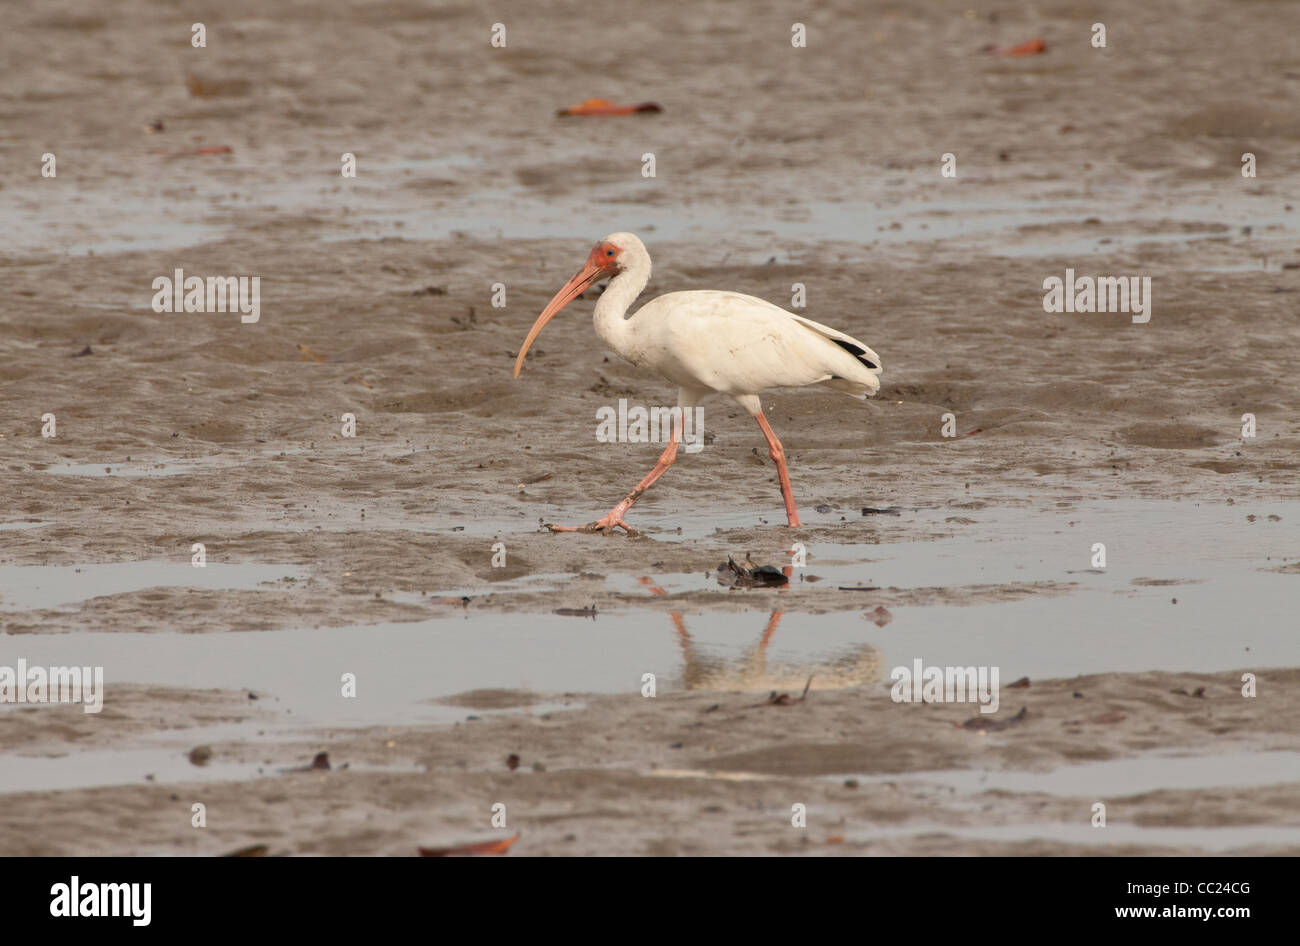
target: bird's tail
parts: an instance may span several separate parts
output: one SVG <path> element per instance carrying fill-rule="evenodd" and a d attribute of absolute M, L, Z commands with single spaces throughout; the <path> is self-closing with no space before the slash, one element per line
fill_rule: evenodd
<path fill-rule="evenodd" d="M 792 318 L 838 348 L 840 353 L 828 362 L 828 367 L 841 373 L 832 374 L 822 382 L 826 386 L 859 399 L 875 394 L 881 388 L 878 375 L 883 369 L 878 355 L 862 342 L 833 328 L 803 317 L 791 314 Z M 848 353 L 852 360 L 844 359 L 843 353 Z"/>
<path fill-rule="evenodd" d="M 861 373 L 865 376 L 862 380 L 853 380 L 835 376 L 823 383 L 825 386 L 862 400 L 878 392 L 881 384 L 874 374 L 865 371 Z"/>

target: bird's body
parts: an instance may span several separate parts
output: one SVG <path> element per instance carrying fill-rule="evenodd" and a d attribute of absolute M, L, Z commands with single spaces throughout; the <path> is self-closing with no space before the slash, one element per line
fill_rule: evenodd
<path fill-rule="evenodd" d="M 539 317 L 520 350 L 514 371 L 517 377 L 527 350 L 544 326 L 565 305 L 605 275 L 612 277 L 595 306 L 594 323 L 597 334 L 606 344 L 635 365 L 654 371 L 679 386 L 679 407 L 692 407 L 705 395 L 716 392 L 733 397 L 756 418 L 767 440 L 780 477 L 790 526 L 799 525 L 781 446 L 763 415 L 759 393 L 766 389 L 823 385 L 861 399 L 879 390 L 880 359 L 870 348 L 842 332 L 794 314 L 764 300 L 735 292 L 706 290 L 673 292 L 655 298 L 629 317 L 625 314 L 650 279 L 650 256 L 639 239 L 630 233 L 615 233 L 595 245 L 584 268 L 559 291 Z M 681 429 L 677 430 L 655 469 L 607 517 L 578 530 L 551 527 L 556 531 L 607 531 L 617 525 L 631 532 L 621 516 L 675 459 Z"/>
<path fill-rule="evenodd" d="M 823 384 L 862 398 L 880 388 L 876 373 L 842 345 L 852 345 L 878 368 L 879 360 L 870 349 L 841 332 L 793 314 L 760 298 L 727 291 L 702 290 L 669 293 L 655 298 L 626 320 L 626 345 L 620 353 L 634 364 L 653 370 L 683 388 L 704 394 L 715 392 L 747 399 L 768 388 L 791 388 Z M 602 335 L 598 302 L 597 331 L 608 344 L 613 340 Z"/>

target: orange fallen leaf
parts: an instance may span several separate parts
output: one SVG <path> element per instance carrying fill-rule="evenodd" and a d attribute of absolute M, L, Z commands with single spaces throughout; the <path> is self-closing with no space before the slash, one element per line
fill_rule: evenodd
<path fill-rule="evenodd" d="M 558 116 L 602 116 L 625 115 L 643 112 L 662 112 L 661 107 L 655 103 L 642 103 L 638 105 L 618 106 L 609 100 L 601 98 L 591 98 L 579 104 L 557 111 Z"/>
<path fill-rule="evenodd" d="M 226 154 L 233 153 L 231 146 L 220 145 L 218 146 L 205 146 L 192 149 L 173 151 L 154 151 L 153 153 L 168 159 L 180 157 Z"/>
<path fill-rule="evenodd" d="M 185 79 L 187 90 L 192 97 L 241 96 L 247 94 L 251 87 L 251 82 L 244 79 L 204 80 L 193 74 L 186 74 Z"/>
<path fill-rule="evenodd" d="M 267 855 L 269 849 L 266 845 L 260 844 L 255 844 L 221 855 L 224 857 L 263 857 Z"/>
<path fill-rule="evenodd" d="M 360 375 L 355 375 L 348 378 L 346 383 L 350 383 L 354 382 L 359 383 L 370 389 L 373 389 L 373 385 Z"/>
<path fill-rule="evenodd" d="M 505 854 L 521 835 L 517 831 L 513 837 L 442 848 L 432 848 L 418 847 L 420 856 L 427 857 L 470 856 Z"/>
<path fill-rule="evenodd" d="M 1017 56 L 1025 56 L 1046 53 L 1046 43 L 1042 38 L 1037 38 L 1018 45 L 999 49 L 995 48 L 988 48 L 993 55 L 1010 57 Z"/>
<path fill-rule="evenodd" d="M 320 354 L 316 352 L 308 346 L 304 344 L 298 344 L 297 348 L 305 360 L 310 360 L 318 363 L 322 363 L 328 361 L 328 356 Z"/>

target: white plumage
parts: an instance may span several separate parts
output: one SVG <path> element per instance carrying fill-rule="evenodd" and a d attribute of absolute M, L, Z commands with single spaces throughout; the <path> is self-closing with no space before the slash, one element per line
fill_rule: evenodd
<path fill-rule="evenodd" d="M 641 240 L 631 233 L 614 233 L 596 244 L 583 268 L 553 298 L 536 321 L 520 349 L 514 372 L 517 378 L 529 347 L 553 316 L 600 278 L 612 277 L 594 310 L 596 332 L 609 347 L 636 365 L 651 369 L 679 386 L 679 406 L 692 407 L 709 392 L 730 395 L 755 417 L 765 435 L 781 481 L 789 525 L 800 526 L 788 477 L 783 449 L 765 419 L 758 393 L 766 389 L 823 385 L 861 399 L 879 390 L 880 359 L 867 345 L 837 330 L 789 312 L 762 299 L 733 292 L 709 290 L 672 292 L 653 299 L 628 318 L 625 313 L 650 280 L 651 260 Z M 680 430 L 675 435 L 652 472 L 605 518 L 576 529 L 550 526 L 553 531 L 608 531 L 618 528 L 634 532 L 621 517 L 675 459 Z"/>
<path fill-rule="evenodd" d="M 752 396 L 766 389 L 824 384 L 861 398 L 878 391 L 879 358 L 870 348 L 841 332 L 789 312 L 760 298 L 727 291 L 703 290 L 668 293 L 649 302 L 627 321 L 626 350 L 619 352 L 638 365 L 651 368 L 679 385 L 704 393 L 712 391 L 739 397 Z M 834 340 L 853 346 L 875 367 L 869 367 Z"/>

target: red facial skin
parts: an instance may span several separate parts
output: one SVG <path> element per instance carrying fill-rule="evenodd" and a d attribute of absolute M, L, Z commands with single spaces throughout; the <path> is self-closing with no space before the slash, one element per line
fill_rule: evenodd
<path fill-rule="evenodd" d="M 616 264 L 621 256 L 622 250 L 614 244 L 602 241 L 594 246 L 586 262 L 586 266 L 592 266 L 604 270 L 609 270 L 610 275 L 617 271 Z"/>

